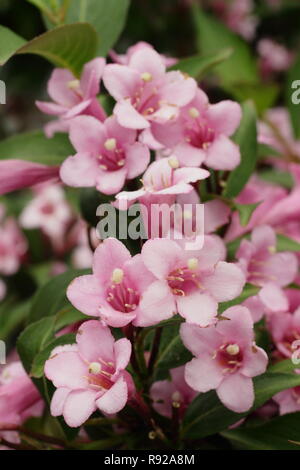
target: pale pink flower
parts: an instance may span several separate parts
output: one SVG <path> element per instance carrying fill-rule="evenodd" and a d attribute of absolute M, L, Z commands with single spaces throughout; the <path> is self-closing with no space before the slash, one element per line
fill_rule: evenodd
<path fill-rule="evenodd" d="M 211 326 L 207 328 L 203 328 L 185 323 L 181 327 L 180 332 L 183 343 L 196 357 L 186 364 L 185 373 L 185 379 L 189 386 L 199 392 L 205 393 L 214 389 L 222 403 L 233 412 L 241 413 L 250 409 L 254 401 L 254 392 L 252 378 L 265 372 L 268 361 L 268 357 L 264 350 L 256 346 L 254 339 L 253 321 L 247 308 L 240 306 L 234 306 L 224 311 L 222 315 L 224 319 L 218 322 L 216 326 Z"/>
<path fill-rule="evenodd" d="M 269 38 L 262 38 L 258 43 L 257 48 L 260 59 L 260 68 L 262 73 L 264 77 L 269 77 L 272 73 L 277 72 L 281 72 L 287 70 L 291 66 L 293 59 L 293 54 L 286 48 L 282 45 Z"/>
<path fill-rule="evenodd" d="M 279 406 L 279 411 L 280 415 L 292 413 L 300 411 L 300 386 L 281 391 L 274 396 L 273 399 Z"/>
<path fill-rule="evenodd" d="M 119 241 L 112 238 L 108 238 L 98 246 L 94 254 L 93 269 L 93 274 L 79 277 L 74 280 L 67 289 L 67 296 L 72 304 L 79 310 L 87 315 L 100 317 L 105 322 L 111 326 L 116 327 L 122 327 L 132 322 L 136 325 L 140 325 L 143 320 L 143 310 L 141 309 L 140 302 L 143 293 L 154 279 L 150 272 L 148 272 L 142 262 L 141 255 L 137 255 L 132 258 L 126 247 Z"/>
<path fill-rule="evenodd" d="M 27 243 L 25 238 L 19 228 L 16 222 L 12 217 L 7 217 L 0 225 L 0 272 L 2 275 L 9 276 L 15 274 L 18 270 L 21 264 L 25 254 L 27 250 Z"/>
<path fill-rule="evenodd" d="M 70 139 L 75 148 L 78 153 L 74 156 L 68 158 L 63 164 L 60 171 L 61 178 L 66 184 L 76 187 L 95 187 L 105 194 L 114 194 L 120 191 L 124 185 L 126 180 L 135 178 L 145 170 L 150 160 L 150 153 L 148 148 L 143 144 L 136 141 L 137 135 L 137 131 L 126 129 L 119 125 L 115 117 L 110 117 L 103 123 L 92 117 L 86 116 L 82 116 L 73 120 L 70 129 Z"/>
<path fill-rule="evenodd" d="M 254 8 L 254 4 L 253 0 L 212 0 L 212 6 L 215 11 L 218 15 L 225 23 L 228 27 L 238 34 L 239 34 L 247 40 L 251 40 L 254 37 L 258 21 L 258 18 L 253 14 Z"/>
<path fill-rule="evenodd" d="M 132 55 L 139 50 L 146 49 L 154 50 L 153 46 L 152 45 L 148 43 L 143 41 L 140 41 L 132 46 L 131 46 L 127 49 L 126 54 L 117 54 L 115 51 L 111 50 L 109 55 L 114 62 L 123 65 L 129 65 Z M 176 64 L 178 60 L 174 58 L 166 56 L 162 54 L 160 56 L 164 62 L 166 66 L 167 67 L 171 67 L 171 66 Z"/>
<path fill-rule="evenodd" d="M 238 127 L 241 119 L 241 109 L 238 103 L 228 100 L 222 101 L 216 104 L 210 104 L 207 96 L 202 90 L 198 89 L 195 98 L 186 106 L 182 108 L 178 119 L 170 121 L 164 124 L 154 124 L 152 127 L 152 132 L 156 140 L 172 150 L 173 154 L 179 159 L 181 165 L 188 166 L 200 166 L 203 162 L 207 166 L 215 169 L 226 170 L 233 170 L 240 162 L 240 152 L 238 147 L 230 138 Z"/>
<path fill-rule="evenodd" d="M 10 160 L 4 160 L 0 161 L 0 195 L 25 188 L 54 179 L 58 179 L 59 171 L 59 167 L 52 167 L 22 160 L 12 159 Z"/>
<path fill-rule="evenodd" d="M 216 318 L 218 303 L 230 300 L 238 296 L 241 292 L 245 282 L 244 276 L 241 270 L 233 264 L 221 261 L 223 254 L 203 248 L 197 251 L 187 251 L 182 248 L 174 240 L 160 239 L 146 241 L 142 249 L 142 260 L 147 269 L 157 278 L 146 290 L 143 294 L 140 306 L 143 311 L 141 326 L 149 326 L 171 317 L 178 312 L 182 316 L 190 323 L 206 326 L 216 322 Z"/>
<path fill-rule="evenodd" d="M 150 389 L 150 396 L 153 401 L 153 408 L 161 415 L 171 418 L 172 414 L 172 407 L 174 406 L 179 412 L 181 418 L 182 418 L 187 407 L 196 395 L 195 391 L 189 387 L 185 381 L 184 374 L 184 365 L 170 370 L 171 381 L 167 380 L 158 381 L 153 383 Z"/>
<path fill-rule="evenodd" d="M 291 313 L 286 311 L 280 313 L 274 314 L 269 317 L 268 328 L 272 336 L 272 338 L 278 351 L 282 354 L 281 355 L 288 358 L 292 356 L 293 352 L 299 347 L 297 344 L 297 348 L 294 348 L 293 344 L 295 341 L 300 339 L 300 305 L 296 310 Z"/>
<path fill-rule="evenodd" d="M 238 260 L 238 264 L 245 273 L 248 282 L 259 286 L 263 286 L 271 282 L 282 287 L 286 286 L 295 280 L 298 270 L 298 263 L 296 255 L 290 252 L 276 252 L 276 235 L 274 231 L 270 226 L 262 225 L 254 229 L 251 235 L 251 240 L 243 239 L 236 254 Z"/>
<path fill-rule="evenodd" d="M 55 248 L 60 249 L 64 242 L 64 235 L 68 226 L 72 220 L 72 211 L 70 206 L 66 200 L 64 191 L 62 187 L 58 185 L 43 185 L 35 189 L 36 194 L 26 207 L 25 207 L 20 216 L 20 222 L 21 226 L 27 229 L 32 229 L 39 228 L 49 237 Z"/>
<path fill-rule="evenodd" d="M 262 287 L 257 295 L 248 298 L 241 304 L 248 308 L 252 316 L 253 322 L 255 323 L 261 320 L 265 315 L 268 317 L 275 313 L 286 311 L 288 308 L 289 303 L 286 295 L 282 288 L 277 285 L 273 282 L 269 282 Z"/>
<path fill-rule="evenodd" d="M 38 391 L 26 373 L 20 361 L 16 361 L 11 363 L 3 368 L 0 377 L 0 422 L 2 423 L 20 425 L 28 418 L 34 416 L 41 416 L 44 406 Z"/>
<path fill-rule="evenodd" d="M 57 131 L 64 132 L 68 130 L 71 118 L 82 114 L 91 115 L 101 120 L 105 119 L 106 115 L 97 98 L 100 91 L 100 81 L 102 77 L 105 65 L 105 59 L 101 58 L 97 58 L 85 64 L 80 79 L 77 79 L 68 69 L 54 69 L 48 83 L 48 93 L 53 101 L 47 102 L 37 101 L 36 104 L 42 112 L 59 117 L 59 121 L 50 122 L 45 128 L 46 136 L 51 137 Z"/>
<path fill-rule="evenodd" d="M 140 48 L 131 55 L 128 65 L 110 64 L 106 66 L 103 78 L 105 86 L 109 92 L 117 102 L 114 112 L 120 124 L 125 127 L 135 129 L 146 129 L 150 127 L 152 122 L 165 122 L 176 117 L 178 113 L 179 108 L 189 103 L 193 98 L 196 92 L 197 86 L 195 79 L 184 76 L 181 72 L 177 71 L 166 72 L 166 66 L 164 61 L 158 53 L 150 48 Z"/>
<path fill-rule="evenodd" d="M 80 326 L 76 339 L 76 344 L 56 347 L 45 364 L 45 376 L 52 381 L 57 389 L 52 397 L 51 406 L 51 415 L 56 416 L 63 415 L 66 422 L 70 427 L 80 427 L 97 409 L 108 414 L 118 413 L 126 404 L 133 387 L 131 376 L 125 371 L 131 356 L 131 342 L 125 338 L 115 341 L 108 327 L 102 325 L 98 320 L 91 320 Z"/>

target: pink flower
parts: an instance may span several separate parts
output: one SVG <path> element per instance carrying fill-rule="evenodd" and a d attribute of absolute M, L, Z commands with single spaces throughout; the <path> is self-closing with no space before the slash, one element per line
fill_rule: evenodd
<path fill-rule="evenodd" d="M 51 240 L 54 246 L 59 250 L 64 242 L 64 235 L 68 226 L 72 219 L 72 212 L 70 207 L 65 198 L 64 190 L 59 185 L 44 185 L 36 188 L 36 196 L 29 203 L 22 212 L 20 216 L 20 223 L 24 228 L 29 229 L 40 228 Z"/>
<path fill-rule="evenodd" d="M 58 178 L 59 168 L 57 167 L 51 167 L 27 161 L 12 159 L 10 160 L 6 160 L 0 161 L 0 195 L 32 186 L 36 184 Z"/>
<path fill-rule="evenodd" d="M 270 332 L 277 349 L 281 354 L 283 356 L 288 358 L 291 357 L 296 348 L 294 348 L 293 344 L 295 341 L 300 339 L 300 306 L 293 313 L 287 312 L 283 312 L 271 315 L 268 324 Z"/>
<path fill-rule="evenodd" d="M 132 55 L 136 52 L 143 49 L 147 49 L 154 50 L 153 46 L 150 44 L 146 42 L 142 41 L 140 41 L 127 49 L 126 54 L 117 54 L 116 52 L 112 50 L 109 55 L 114 62 L 123 65 L 129 65 Z M 175 64 L 177 63 L 177 59 L 163 55 L 161 54 L 160 56 L 164 63 L 165 63 L 166 67 L 170 67 Z"/>
<path fill-rule="evenodd" d="M 161 415 L 171 418 L 172 414 L 172 407 L 178 408 L 181 418 L 182 418 L 187 407 L 196 395 L 196 392 L 187 385 L 184 378 L 184 365 L 170 370 L 171 381 L 167 380 L 158 381 L 153 383 L 150 390 L 150 394 L 153 404 L 154 409 Z"/>
<path fill-rule="evenodd" d="M 150 48 L 140 48 L 131 55 L 128 65 L 110 64 L 106 66 L 103 78 L 105 86 L 109 92 L 117 102 L 114 112 L 120 124 L 125 127 L 135 129 L 145 129 L 149 128 L 152 122 L 165 122 L 176 117 L 178 113 L 179 108 L 189 103 L 193 98 L 196 91 L 197 85 L 194 79 L 184 76 L 181 72 L 177 71 L 166 72 L 166 67 L 164 61 L 158 53 Z"/>
<path fill-rule="evenodd" d="M 294 253 L 288 252 L 280 252 L 276 253 L 276 235 L 273 229 L 265 224 L 254 229 L 251 235 L 251 241 L 244 239 L 242 241 L 236 255 L 239 261 L 239 265 L 244 271 L 247 278 L 248 282 L 259 286 L 263 286 L 271 282 L 281 287 L 286 286 L 295 280 L 298 270 L 298 263 L 297 258 Z"/>
<path fill-rule="evenodd" d="M 245 300 L 242 305 L 248 308 L 252 316 L 253 322 L 255 323 L 262 319 L 264 315 L 269 316 L 275 313 L 286 311 L 288 308 L 288 300 L 286 295 L 282 288 L 277 285 L 273 282 L 269 282 L 264 285 L 260 290 L 258 294 L 250 297 Z"/>
<path fill-rule="evenodd" d="M 24 256 L 27 250 L 27 243 L 15 220 L 13 218 L 9 217 L 2 222 L 0 226 L 0 272 L 2 275 L 9 276 L 15 274 L 18 270 L 20 266 Z"/>
<path fill-rule="evenodd" d="M 286 70 L 290 67 L 293 60 L 293 54 L 287 49 L 282 45 L 268 38 L 262 38 L 258 43 L 257 47 L 258 53 L 260 57 L 260 65 L 261 71 L 264 77 L 269 77 L 274 72 L 281 72 Z"/>
<path fill-rule="evenodd" d="M 70 157 L 63 163 L 60 173 L 62 179 L 66 184 L 76 187 L 95 187 L 105 194 L 114 194 L 121 190 L 124 185 L 126 180 L 135 178 L 145 170 L 150 160 L 150 153 L 148 148 L 144 145 L 136 141 L 137 134 L 136 131 L 127 129 L 119 125 L 115 117 L 110 117 L 103 123 L 92 117 L 85 116 L 74 119 L 70 129 L 70 139 L 78 153 L 74 156 Z"/>
<path fill-rule="evenodd" d="M 44 406 L 39 393 L 34 385 L 24 370 L 20 361 L 16 361 L 4 367 L 0 376 L 0 422 L 2 423 L 20 425 L 28 418 L 34 416 L 40 416 Z"/>
<path fill-rule="evenodd" d="M 279 411 L 280 415 L 291 413 L 298 412 L 300 411 L 300 386 L 281 391 L 274 396 L 273 399 L 279 406 Z"/>
<path fill-rule="evenodd" d="M 52 381 L 57 389 L 52 397 L 51 406 L 51 415 L 56 416 L 63 415 L 66 422 L 70 427 L 79 427 L 98 409 L 107 414 L 117 413 L 127 404 L 129 390 L 132 386 L 131 378 L 125 370 L 131 356 L 131 343 L 125 338 L 115 341 L 108 327 L 102 325 L 99 321 L 92 320 L 85 323 L 79 328 L 76 339 L 76 344 L 58 347 L 53 350 L 51 356 L 45 363 L 45 373 L 48 379 Z"/>
<path fill-rule="evenodd" d="M 241 109 L 239 104 L 235 102 L 227 100 L 212 105 L 208 103 L 208 98 L 202 90 L 198 89 L 195 98 L 186 106 L 182 108 L 178 119 L 170 121 L 164 125 L 158 124 L 154 124 L 152 130 L 155 139 L 171 149 L 183 166 L 200 166 L 203 162 L 207 166 L 215 169 L 228 170 L 234 169 L 240 162 L 240 154 L 238 146 L 229 139 L 233 134 L 239 125 L 241 118 Z"/>
<path fill-rule="evenodd" d="M 141 326 L 149 326 L 171 317 L 178 312 L 187 322 L 197 324 L 204 327 L 216 322 L 216 318 L 218 303 L 230 300 L 236 297 L 241 293 L 245 280 L 243 274 L 239 268 L 231 263 L 220 261 L 221 255 L 204 248 L 198 251 L 186 251 L 174 241 L 165 239 L 155 239 L 146 241 L 142 250 L 142 260 L 147 269 L 157 278 L 146 290 L 143 294 L 140 306 L 143 311 Z"/>
<path fill-rule="evenodd" d="M 143 312 L 140 306 L 140 300 L 144 291 L 154 279 L 142 263 L 141 255 L 137 255 L 132 258 L 129 252 L 121 242 L 113 238 L 109 238 L 99 245 L 94 254 L 93 269 L 93 274 L 79 277 L 74 280 L 67 289 L 67 296 L 72 304 L 79 310 L 87 315 L 100 317 L 104 321 L 111 326 L 116 327 L 122 327 L 132 322 L 136 325 L 140 325 L 143 318 Z"/>
<path fill-rule="evenodd" d="M 142 180 L 143 187 L 138 190 L 130 192 L 125 191 L 118 194 L 115 198 L 119 201 L 128 201 L 133 202 L 138 199 L 141 202 L 146 203 L 148 198 L 152 202 L 163 202 L 170 201 L 171 203 L 175 201 L 175 195 L 189 193 L 193 190 L 192 183 L 208 178 L 209 172 L 203 169 L 197 168 L 179 168 L 179 163 L 177 157 L 169 157 L 153 162 L 148 168 L 144 174 Z M 154 200 L 153 196 L 158 196 Z"/>
<path fill-rule="evenodd" d="M 240 306 L 235 306 L 224 311 L 222 315 L 225 319 L 218 322 L 216 326 L 211 326 L 205 329 L 185 323 L 181 327 L 180 335 L 184 344 L 196 357 L 186 364 L 185 371 L 185 379 L 189 386 L 195 390 L 204 393 L 214 389 L 222 403 L 232 411 L 239 413 L 249 410 L 253 404 L 254 394 L 252 378 L 265 372 L 269 360 L 264 350 L 256 346 L 254 340 L 253 322 L 250 313 L 247 308 Z"/>
<path fill-rule="evenodd" d="M 215 11 L 218 15 L 225 23 L 228 27 L 234 31 L 239 34 L 247 40 L 253 39 L 255 32 L 258 20 L 256 16 L 252 13 L 254 10 L 254 4 L 253 0 L 212 0 L 212 6 Z"/>
<path fill-rule="evenodd" d="M 52 137 L 55 132 L 59 131 L 63 132 L 67 131 L 69 127 L 70 119 L 81 114 L 91 115 L 96 117 L 101 120 L 105 120 L 105 113 L 97 99 L 100 89 L 100 82 L 105 66 L 105 59 L 101 58 L 97 58 L 85 64 L 79 81 L 68 69 L 54 69 L 48 83 L 48 93 L 53 101 L 47 102 L 37 101 L 36 104 L 41 111 L 49 115 L 59 116 L 59 121 L 51 122 L 45 127 L 45 131 L 48 137 Z"/>

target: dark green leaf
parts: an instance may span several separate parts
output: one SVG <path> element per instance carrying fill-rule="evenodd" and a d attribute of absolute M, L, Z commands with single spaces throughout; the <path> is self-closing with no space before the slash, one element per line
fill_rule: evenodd
<path fill-rule="evenodd" d="M 155 369 L 161 369 L 167 371 L 171 368 L 174 368 L 184 364 L 192 358 L 191 354 L 184 346 L 180 337 L 179 331 L 180 327 L 180 323 L 165 325 L 163 328 L 158 355 L 155 364 Z"/>
<path fill-rule="evenodd" d="M 277 250 L 280 251 L 292 251 L 299 252 L 300 250 L 300 243 L 292 239 L 281 234 L 277 234 Z"/>
<path fill-rule="evenodd" d="M 255 209 L 259 206 L 261 202 L 257 202 L 259 203 L 249 204 L 241 204 L 235 203 L 235 206 L 238 211 L 240 220 L 240 224 L 243 226 L 247 226 Z"/>
<path fill-rule="evenodd" d="M 230 173 L 223 195 L 226 197 L 231 198 L 236 197 L 241 191 L 254 171 L 256 166 L 257 158 L 257 140 L 256 117 L 254 106 L 251 102 L 247 102 L 242 106 L 243 110 L 243 117 L 239 128 L 234 137 L 234 141 L 239 145 L 241 154 L 241 162 L 239 166 Z"/>
<path fill-rule="evenodd" d="M 22 38 L 9 29 L 1 25 L 0 26 L 0 65 L 3 65 L 11 57 L 15 54 L 15 52 L 25 44 L 26 44 L 26 40 Z"/>

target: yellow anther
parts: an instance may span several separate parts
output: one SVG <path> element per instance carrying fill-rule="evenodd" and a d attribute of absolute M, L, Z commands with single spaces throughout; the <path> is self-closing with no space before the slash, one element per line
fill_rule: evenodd
<path fill-rule="evenodd" d="M 111 279 L 114 284 L 120 284 L 122 281 L 124 276 L 124 272 L 123 270 L 119 268 L 115 268 L 113 271 Z"/>
<path fill-rule="evenodd" d="M 105 141 L 104 146 L 106 149 L 107 150 L 112 151 L 116 149 L 116 139 L 114 138 L 110 138 Z"/>

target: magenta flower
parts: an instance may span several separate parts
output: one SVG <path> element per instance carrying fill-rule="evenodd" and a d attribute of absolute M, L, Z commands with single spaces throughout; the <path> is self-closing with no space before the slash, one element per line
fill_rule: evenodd
<path fill-rule="evenodd" d="M 155 239 L 146 241 L 142 250 L 142 260 L 147 269 L 153 274 L 156 279 L 146 290 L 143 294 L 140 306 L 143 312 L 140 324 L 142 326 L 149 326 L 171 317 L 178 312 L 187 322 L 197 324 L 204 327 L 216 322 L 218 303 L 230 300 L 238 296 L 241 292 L 245 282 L 244 275 L 238 267 L 231 263 L 220 261 L 222 253 L 212 253 L 208 250 L 204 249 L 197 251 L 187 251 L 180 247 L 175 241 L 164 239 Z"/>
<path fill-rule="evenodd" d="M 28 418 L 34 416 L 41 416 L 44 406 L 43 402 L 38 391 L 26 373 L 20 361 L 16 361 L 4 367 L 0 376 L 0 421 L 1 423 L 20 425 Z"/>
<path fill-rule="evenodd" d="M 180 334 L 184 344 L 196 357 L 186 364 L 185 373 L 185 379 L 189 386 L 195 390 L 204 393 L 214 389 L 222 403 L 232 411 L 239 413 L 249 410 L 253 404 L 254 394 L 252 378 L 265 372 L 268 361 L 268 357 L 264 350 L 255 345 L 254 340 L 253 322 L 250 313 L 247 308 L 240 306 L 233 306 L 222 313 L 224 320 L 218 322 L 216 326 L 211 326 L 205 329 L 185 323 L 181 327 Z"/>
<path fill-rule="evenodd" d="M 106 66 L 103 78 L 105 86 L 109 92 L 117 102 L 114 112 L 120 124 L 125 127 L 135 129 L 145 129 L 149 128 L 152 122 L 165 122 L 176 117 L 178 113 L 179 108 L 189 103 L 195 96 L 197 85 L 195 80 L 182 74 L 181 72 L 177 71 L 166 72 L 166 65 L 160 55 L 154 50 L 150 48 L 140 48 L 131 55 L 128 65 L 110 64 Z"/>
<path fill-rule="evenodd" d="M 56 416 L 63 415 L 66 422 L 70 427 L 77 427 L 81 425 L 89 418 L 92 413 L 98 409 L 107 414 L 117 413 L 126 405 L 129 394 L 133 386 L 130 376 L 125 370 L 131 356 L 131 342 L 125 338 L 115 341 L 108 327 L 102 325 L 99 321 L 93 320 L 84 323 L 79 329 L 76 338 L 76 344 L 58 347 L 53 350 L 51 356 L 45 363 L 45 373 L 48 379 L 52 381 L 57 389 L 52 397 L 51 406 L 51 415 Z"/>
<path fill-rule="evenodd" d="M 296 255 L 290 252 L 280 252 L 276 253 L 276 235 L 273 229 L 265 224 L 254 229 L 251 235 L 251 241 L 244 239 L 241 243 L 236 255 L 239 261 L 239 265 L 244 271 L 247 278 L 248 282 L 259 286 L 263 286 L 271 282 L 281 287 L 286 286 L 292 282 L 296 277 L 298 270 L 298 263 Z"/>
<path fill-rule="evenodd" d="M 155 139 L 172 150 L 179 160 L 182 166 L 200 166 L 203 162 L 207 166 L 215 169 L 226 170 L 233 170 L 240 162 L 240 152 L 238 147 L 229 137 L 233 135 L 239 124 L 241 119 L 241 109 L 239 104 L 230 100 L 220 102 L 213 105 L 209 104 L 208 98 L 202 90 L 198 89 L 196 96 L 188 105 L 182 108 L 178 119 L 170 121 L 164 125 L 158 124 L 154 124 L 152 130 Z"/>
<path fill-rule="evenodd" d="M 64 132 L 68 130 L 68 124 L 70 119 L 81 114 L 91 115 L 96 117 L 101 120 L 105 120 L 106 114 L 97 99 L 100 89 L 100 82 L 105 66 L 105 59 L 101 58 L 97 58 L 85 64 L 80 79 L 77 79 L 68 69 L 54 69 L 48 83 L 48 93 L 53 102 L 47 102 L 37 101 L 36 104 L 41 111 L 50 115 L 59 116 L 59 121 L 51 122 L 45 127 L 46 134 L 51 137 L 53 133 L 59 131 Z"/>
<path fill-rule="evenodd" d="M 72 304 L 79 310 L 87 315 L 100 317 L 105 322 L 109 325 L 115 327 L 122 327 L 132 322 L 136 325 L 140 325 L 143 318 L 143 312 L 140 306 L 140 301 L 144 291 L 154 279 L 150 272 L 146 269 L 142 262 L 141 255 L 137 255 L 132 258 L 129 252 L 121 242 L 113 238 L 109 238 L 99 245 L 94 254 L 93 269 L 93 274 L 79 277 L 74 280 L 67 289 L 67 296 Z"/>
<path fill-rule="evenodd" d="M 65 184 L 76 187 L 95 187 L 105 194 L 114 194 L 121 190 L 124 185 L 126 180 L 135 178 L 145 170 L 150 160 L 150 153 L 148 148 L 141 143 L 136 141 L 137 134 L 136 131 L 127 129 L 119 125 L 115 117 L 110 117 L 103 123 L 90 116 L 82 116 L 73 120 L 70 129 L 70 139 L 78 153 L 74 156 L 67 158 L 63 164 L 60 171 L 61 177 Z"/>
<path fill-rule="evenodd" d="M 179 409 L 180 418 L 182 418 L 187 407 L 196 395 L 196 393 L 186 382 L 184 376 L 184 365 L 170 370 L 171 381 L 167 380 L 158 381 L 153 383 L 150 390 L 150 394 L 153 404 L 154 409 L 161 415 L 171 418 L 172 414 L 172 407 Z"/>

